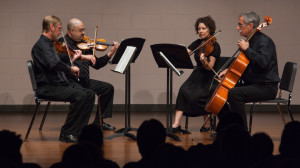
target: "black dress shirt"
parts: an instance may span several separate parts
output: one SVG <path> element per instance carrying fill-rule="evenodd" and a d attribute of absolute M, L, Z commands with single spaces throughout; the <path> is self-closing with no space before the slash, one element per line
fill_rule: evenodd
<path fill-rule="evenodd" d="M 109 58 L 107 54 L 103 56 L 98 58 L 99 57 L 94 57 L 96 58 L 96 62 L 95 65 L 91 65 L 93 64 L 89 61 L 84 61 L 76 60 L 74 63 L 74 65 L 78 66 L 80 69 L 80 74 L 79 78 L 81 82 L 85 82 L 86 78 L 86 76 L 89 76 L 89 71 L 88 67 L 90 66 L 94 68 L 95 69 L 99 69 L 103 67 L 108 64 Z M 78 42 L 74 41 L 68 34 L 65 37 L 66 41 L 68 42 L 68 46 L 73 50 L 79 50 L 78 45 L 77 47 Z M 68 56 L 64 54 L 59 54 L 60 58 L 64 61 L 64 63 L 70 64 L 70 61 Z M 93 52 L 92 50 L 88 50 L 86 51 L 82 51 L 82 54 L 85 55 L 89 55 L 93 54 Z M 73 80 L 74 76 L 73 75 L 67 74 L 68 78 L 72 78 Z M 62 42 L 65 40 L 62 38 L 61 38 L 58 40 Z M 87 83 L 84 83 L 84 84 L 85 85 Z"/>
<path fill-rule="evenodd" d="M 43 35 L 42 34 L 40 38 L 32 48 L 32 57 L 34 64 L 34 68 L 36 80 L 38 86 L 45 84 L 64 83 L 68 83 L 68 81 L 65 76 L 65 72 L 69 73 L 71 68 L 70 66 L 62 62 L 56 52 L 52 41 L 47 37 Z"/>
<path fill-rule="evenodd" d="M 278 73 L 278 67 L 276 49 L 275 45 L 271 38 L 260 32 L 256 32 L 256 34 L 251 38 L 249 42 L 249 46 L 245 52 L 246 57 L 250 59 L 250 62 L 242 76 L 243 81 L 247 84 L 260 83 L 267 83 L 267 84 L 271 83 L 275 84 L 279 83 L 280 79 Z"/>

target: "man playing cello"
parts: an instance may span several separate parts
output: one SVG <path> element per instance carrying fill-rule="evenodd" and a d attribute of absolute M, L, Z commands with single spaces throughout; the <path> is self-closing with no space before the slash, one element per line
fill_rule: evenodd
<path fill-rule="evenodd" d="M 235 87 L 229 90 L 227 103 L 228 102 L 230 106 L 230 110 L 223 109 L 220 113 L 220 118 L 221 120 L 223 115 L 229 112 L 238 113 L 242 117 L 245 128 L 247 128 L 247 119 L 245 109 L 245 103 L 249 102 L 265 100 L 274 99 L 276 96 L 278 88 L 278 84 L 280 80 L 278 73 L 278 67 L 276 49 L 274 42 L 268 36 L 263 33 L 258 31 L 253 36 L 249 41 L 250 42 L 245 42 L 243 39 L 239 40 L 237 44 L 239 48 L 246 56 L 250 61 L 241 78 L 243 82 Z M 260 17 L 254 12 L 246 12 L 240 14 L 238 21 L 237 29 L 240 33 L 241 36 L 248 37 L 251 33 L 251 32 L 257 28 L 260 22 Z M 226 69 L 220 73 L 220 77 L 223 77 L 226 73 L 228 69 Z"/>

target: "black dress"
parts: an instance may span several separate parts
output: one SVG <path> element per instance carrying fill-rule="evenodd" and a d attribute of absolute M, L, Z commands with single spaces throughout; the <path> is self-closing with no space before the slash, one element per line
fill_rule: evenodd
<path fill-rule="evenodd" d="M 207 102 L 210 97 L 212 90 L 210 90 L 210 86 L 213 78 L 214 77 L 214 73 L 205 69 L 198 56 L 199 50 L 197 50 L 194 55 L 194 58 L 197 63 L 197 66 L 186 81 L 183 84 L 180 88 L 177 98 L 176 103 L 176 110 L 180 110 L 184 112 L 185 115 L 192 116 L 200 116 L 208 113 L 204 110 Z M 216 64 L 219 59 L 221 50 L 219 45 L 216 41 L 214 44 L 214 49 L 209 56 L 212 56 L 216 58 Z M 203 40 L 199 39 L 191 44 L 188 48 L 193 51 L 195 49 L 200 45 Z"/>

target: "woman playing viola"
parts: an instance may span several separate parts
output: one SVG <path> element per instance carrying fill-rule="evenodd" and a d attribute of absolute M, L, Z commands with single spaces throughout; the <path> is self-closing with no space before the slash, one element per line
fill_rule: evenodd
<path fill-rule="evenodd" d="M 202 47 L 196 50 L 194 54 L 194 58 L 197 64 L 196 68 L 194 70 L 187 80 L 183 84 L 180 88 L 177 98 L 176 102 L 175 115 L 175 120 L 172 126 L 173 132 L 177 132 L 181 130 L 180 121 L 183 114 L 194 117 L 203 115 L 205 120 L 208 113 L 204 110 L 211 93 L 210 88 L 211 82 L 213 79 L 214 74 L 211 69 L 219 59 L 221 51 L 219 44 L 216 42 L 208 43 L 208 44 L 212 50 L 210 53 L 204 51 L 206 47 Z M 215 33 L 216 26 L 214 21 L 211 16 L 205 16 L 197 19 L 195 23 L 195 32 L 199 35 L 200 39 L 198 39 L 188 46 L 187 50 L 189 54 L 198 47 L 212 35 Z M 205 132 L 210 130 L 210 120 L 207 120 L 205 124 L 201 127 L 200 132 Z M 206 52 L 209 55 L 205 55 Z"/>

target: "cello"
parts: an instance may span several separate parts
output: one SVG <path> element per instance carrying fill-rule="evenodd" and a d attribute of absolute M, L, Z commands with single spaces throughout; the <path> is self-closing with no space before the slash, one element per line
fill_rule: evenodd
<path fill-rule="evenodd" d="M 245 53 L 238 49 L 233 55 L 225 64 L 225 66 L 223 66 L 219 72 L 226 67 L 234 58 L 234 60 L 229 67 L 226 73 L 217 87 L 210 99 L 206 105 L 205 110 L 215 115 L 217 115 L 223 107 L 227 100 L 228 96 L 228 91 L 236 85 L 243 73 L 247 67 L 250 61 L 246 56 Z M 248 42 L 253 36 L 256 32 L 261 30 L 263 28 L 271 24 L 272 20 L 271 16 L 267 16 L 263 19 L 266 21 L 262 23 L 252 31 L 245 41 Z M 233 57 L 238 53 L 239 53 L 237 57 Z"/>

